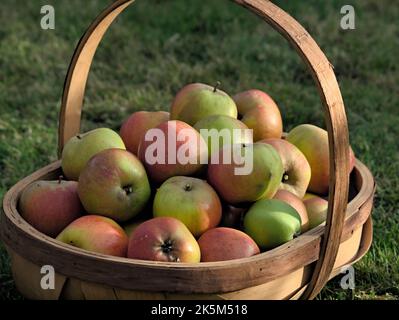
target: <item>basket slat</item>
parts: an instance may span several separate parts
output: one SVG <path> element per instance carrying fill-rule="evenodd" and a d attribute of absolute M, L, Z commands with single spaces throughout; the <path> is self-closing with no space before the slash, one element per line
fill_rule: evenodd
<path fill-rule="evenodd" d="M 67 278 L 57 273 L 55 290 L 44 291 L 40 288 L 39 267 L 15 253 L 12 249 L 8 248 L 9 252 L 12 257 L 12 269 L 17 275 L 15 279 L 17 287 L 24 296 L 33 299 L 52 299 L 85 300 L 101 300 L 105 299 L 110 300 L 128 300 L 133 299 L 137 300 L 146 299 L 166 300 L 177 299 L 226 300 L 271 299 L 275 300 L 280 299 L 298 299 L 306 288 L 311 276 L 312 266 L 307 266 L 270 282 L 240 290 L 228 293 L 212 294 L 180 294 L 164 292 L 154 292 L 126 290 L 122 289 L 80 280 L 72 277 Z M 369 218 L 365 224 L 361 226 L 345 241 L 340 246 L 334 268 L 330 278 L 340 273 L 342 268 L 352 264 L 359 260 L 368 250 L 371 244 L 372 236 L 371 218 Z M 21 277 L 21 275 L 30 275 L 26 277 Z"/>

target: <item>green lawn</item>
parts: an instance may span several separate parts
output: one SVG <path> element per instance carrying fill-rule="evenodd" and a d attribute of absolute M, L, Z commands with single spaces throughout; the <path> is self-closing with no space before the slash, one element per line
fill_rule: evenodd
<path fill-rule="evenodd" d="M 101 126 L 107 126 L 118 130 L 123 119 L 132 112 L 140 109 L 167 110 L 174 95 L 184 84 L 195 81 L 213 84 L 220 79 L 224 90 L 232 94 L 253 87 L 264 89 L 273 96 L 281 108 L 287 130 L 300 123 L 324 124 L 322 109 L 317 91 L 312 79 L 297 55 L 279 34 L 248 12 L 228 1 L 212 0 L 140 0 L 117 20 L 99 48 L 90 76 L 85 100 L 82 131 Z M 356 287 L 353 291 L 340 289 L 339 280 L 332 280 L 320 295 L 320 299 L 399 299 L 399 253 L 397 247 L 399 240 L 399 100 L 398 89 L 399 7 L 388 0 L 350 0 L 356 11 L 356 30 L 344 31 L 339 28 L 341 6 L 348 4 L 347 0 L 307 0 L 303 1 L 274 1 L 303 24 L 319 44 L 335 67 L 345 103 L 349 122 L 351 143 L 358 157 L 373 171 L 378 185 L 374 213 L 374 240 L 372 249 L 362 261 L 356 264 Z M 75 45 L 91 21 L 111 0 L 16 0 L 2 0 L 0 6 L 0 138 L 0 198 L 18 180 L 55 159 L 57 152 L 57 121 L 64 78 Z M 0 243 L 0 299 L 21 299 L 12 282 L 7 254 Z M 56 30 L 44 31 L 40 28 L 40 7 L 45 4 L 53 4 L 56 11 Z"/>

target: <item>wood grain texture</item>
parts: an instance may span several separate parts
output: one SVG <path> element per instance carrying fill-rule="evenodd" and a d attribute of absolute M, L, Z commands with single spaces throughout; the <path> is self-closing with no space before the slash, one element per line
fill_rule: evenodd
<path fill-rule="evenodd" d="M 313 266 L 309 265 L 277 279 L 260 285 L 232 292 L 216 294 L 180 294 L 164 292 L 155 292 L 127 290 L 109 287 L 108 285 L 98 284 L 56 274 L 56 279 L 60 279 L 63 281 L 56 281 L 55 290 L 49 291 L 44 291 L 37 285 L 32 286 L 32 282 L 35 283 L 34 279 L 38 279 L 39 271 L 39 267 L 33 264 L 19 255 L 18 259 L 13 260 L 12 270 L 19 275 L 15 279 L 17 287 L 22 289 L 25 296 L 34 299 L 53 299 L 84 300 L 90 300 L 94 299 L 99 300 L 112 300 L 116 299 L 121 300 L 140 300 L 144 299 L 161 300 L 199 300 L 246 300 L 250 299 L 259 300 L 298 299 L 307 287 L 312 272 Z M 360 259 L 368 250 L 371 244 L 372 234 L 371 218 L 369 218 L 365 224 L 357 229 L 356 232 L 340 245 L 333 271 L 330 276 L 330 279 L 341 272 L 343 267 L 351 265 Z M 8 248 L 11 256 L 16 256 L 16 254 L 12 249 Z M 21 274 L 29 275 L 28 279 L 21 277 Z"/>
<path fill-rule="evenodd" d="M 59 119 L 59 130 L 58 149 L 60 157 L 64 145 L 70 138 L 79 133 L 81 120 L 81 114 L 85 90 L 88 76 L 93 59 L 98 46 L 105 33 L 116 17 L 130 4 L 135 0 L 125 0 L 123 1 L 115 1 L 94 20 L 80 40 L 75 50 L 66 76 L 61 104 L 61 109 Z"/>
<path fill-rule="evenodd" d="M 58 300 L 67 278 L 59 273 L 55 273 L 54 284 L 54 289 L 44 290 L 41 286 L 41 280 L 43 276 L 41 272 L 41 265 L 37 265 L 26 259 L 10 248 L 7 248 L 7 252 L 9 252 L 11 260 L 11 268 L 15 284 L 19 292 L 27 299 L 40 300 Z"/>
<path fill-rule="evenodd" d="M 318 260 L 321 239 L 325 226 L 319 226 L 303 234 L 292 241 L 270 251 L 248 258 L 224 262 L 218 262 L 194 264 L 180 264 L 155 262 L 113 257 L 89 252 L 66 245 L 44 235 L 33 228 L 21 217 L 18 211 L 18 200 L 22 191 L 32 182 L 41 179 L 53 179 L 59 176 L 60 170 L 60 162 L 58 161 L 37 171 L 19 182 L 4 196 L 3 207 L 4 211 L 1 216 L 0 231 L 2 240 L 14 251 L 36 265 L 51 264 L 58 273 L 87 282 L 99 283 L 114 288 L 137 291 L 156 292 L 165 292 L 181 294 L 218 294 L 240 290 L 267 283 L 285 276 Z M 371 173 L 361 162 L 357 161 L 352 177 L 352 183 L 357 184 L 353 187 L 358 191 L 356 195 L 348 205 L 347 218 L 345 222 L 343 234 L 348 238 L 352 236 L 352 231 L 357 229 L 368 219 L 372 207 L 371 203 L 374 190 L 374 182 Z"/>

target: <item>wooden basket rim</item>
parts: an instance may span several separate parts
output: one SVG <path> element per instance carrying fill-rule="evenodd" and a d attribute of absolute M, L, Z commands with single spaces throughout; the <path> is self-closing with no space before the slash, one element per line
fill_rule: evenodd
<path fill-rule="evenodd" d="M 186 271 L 186 275 L 181 275 L 181 280 L 190 274 L 192 278 L 198 277 L 202 278 L 205 271 L 213 278 L 227 271 L 238 268 L 243 272 L 248 272 L 249 276 L 237 283 L 218 284 L 209 283 L 204 288 L 192 281 L 192 287 L 185 289 L 178 285 L 171 290 L 186 290 L 192 292 L 231 291 L 262 283 L 266 280 L 271 280 L 317 260 L 318 249 L 324 230 L 324 225 L 319 226 L 301 235 L 297 238 L 281 246 L 252 257 L 220 262 L 204 262 L 197 264 L 156 262 L 116 257 L 90 252 L 59 242 L 39 232 L 26 222 L 19 214 L 17 205 L 20 194 L 26 186 L 46 174 L 60 168 L 60 161 L 56 161 L 21 180 L 8 191 L 3 200 L 3 213 L 1 225 L 1 235 L 5 243 L 18 253 L 34 262 L 49 263 L 41 259 L 50 255 L 52 250 L 58 253 L 52 256 L 57 258 L 60 252 L 65 254 L 58 263 L 59 265 L 66 264 L 65 258 L 73 260 L 78 257 L 93 262 L 115 263 L 126 266 L 137 267 L 136 271 L 144 268 L 148 270 L 165 272 L 170 275 L 175 271 Z M 345 241 L 355 229 L 364 224 L 369 216 L 369 212 L 359 210 L 366 202 L 373 198 L 375 185 L 372 175 L 365 165 L 356 159 L 355 171 L 361 181 L 361 186 L 356 195 L 348 205 L 343 235 L 341 241 Z M 303 250 L 310 253 L 301 264 L 293 262 L 290 266 L 283 267 L 279 261 L 286 259 L 298 257 Z M 27 252 L 28 241 L 37 242 L 35 247 L 43 251 L 39 259 L 35 253 Z M 63 275 L 87 279 L 81 273 L 77 273 L 72 270 L 61 270 Z M 130 289 L 138 289 L 155 290 L 142 285 L 122 284 L 122 287 Z M 264 277 L 261 269 L 265 266 L 272 266 L 276 264 L 277 268 Z"/>

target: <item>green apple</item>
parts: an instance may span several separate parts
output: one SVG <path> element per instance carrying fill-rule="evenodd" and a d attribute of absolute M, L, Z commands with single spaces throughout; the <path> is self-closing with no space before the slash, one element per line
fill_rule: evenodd
<path fill-rule="evenodd" d="M 289 191 L 280 189 L 282 190 L 278 190 L 273 199 L 277 199 L 285 202 L 291 206 L 297 211 L 301 218 L 301 233 L 305 232 L 309 230 L 309 219 L 307 211 L 305 206 L 302 200 L 297 196 Z"/>
<path fill-rule="evenodd" d="M 285 140 L 281 139 L 267 139 L 259 141 L 260 142 L 269 144 L 274 147 L 281 157 L 284 169 L 283 179 L 279 188 L 289 191 L 302 198 L 306 192 L 310 181 L 312 172 L 309 164 L 306 158 L 303 154 L 297 147 Z"/>
<path fill-rule="evenodd" d="M 304 201 L 308 199 L 310 199 L 314 197 L 318 197 L 318 196 L 312 193 L 306 192 L 302 199 Z"/>
<path fill-rule="evenodd" d="M 217 194 L 211 186 L 204 180 L 196 178 L 180 176 L 175 176 L 165 181 L 157 191 L 154 199 L 153 210 L 154 217 L 173 217 L 183 222 L 194 236 L 199 236 L 206 231 L 217 226 L 220 222 L 222 214 L 222 208 L 221 203 Z"/>
<path fill-rule="evenodd" d="M 127 224 L 123 225 L 123 228 L 128 237 L 130 237 L 130 236 L 133 232 L 139 225 L 145 221 L 146 220 L 139 220 L 129 223 L 125 223 Z"/>
<path fill-rule="evenodd" d="M 103 150 L 113 148 L 126 149 L 122 138 L 114 131 L 108 128 L 98 128 L 83 134 L 79 134 L 76 136 L 69 139 L 63 149 L 62 156 L 61 166 L 65 176 L 70 180 L 78 180 L 80 173 L 90 158 L 94 155 Z"/>
<path fill-rule="evenodd" d="M 243 123 L 235 118 L 224 115 L 213 115 L 202 119 L 195 124 L 194 127 L 202 136 L 206 142 L 208 147 L 208 155 L 211 157 L 214 152 L 218 152 L 219 149 L 228 144 L 252 143 L 253 141 L 249 128 Z"/>
<path fill-rule="evenodd" d="M 272 198 L 279 188 L 283 174 L 283 166 L 282 161 L 277 151 L 270 145 L 262 143 L 256 143 L 252 145 L 240 145 L 226 146 L 220 150 L 218 159 L 212 158 L 208 166 L 208 181 L 225 201 L 230 204 L 236 204 L 255 201 L 265 198 Z M 234 160 L 238 155 L 245 159 L 244 165 Z M 237 170 L 245 168 L 244 172 L 239 173 Z M 229 157 L 233 161 L 226 161 Z"/>
<path fill-rule="evenodd" d="M 151 190 L 145 169 L 137 157 L 125 150 L 119 149 L 107 149 L 97 154 L 91 158 L 81 173 L 78 183 L 78 192 L 81 202 L 88 213 L 107 216 L 121 222 L 126 221 L 137 215 L 145 206 L 151 195 Z"/>
<path fill-rule="evenodd" d="M 281 200 L 271 199 L 262 199 L 253 204 L 248 211 L 244 219 L 244 230 L 262 249 L 272 249 L 291 240 L 300 233 L 301 227 L 301 218 L 297 211 L 291 206 Z"/>
<path fill-rule="evenodd" d="M 180 120 L 187 123 L 192 126 L 193 125 L 203 118 L 212 115 L 226 115 L 237 119 L 237 108 L 233 99 L 229 95 L 215 87 L 200 83 L 193 83 L 186 86 L 179 91 L 174 100 L 171 107 L 171 120 Z"/>

